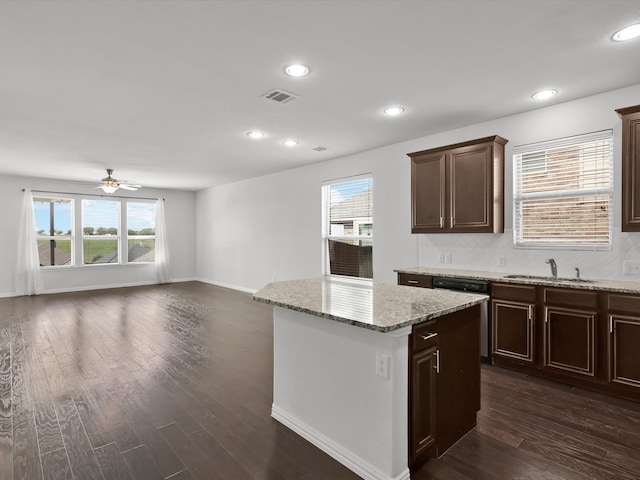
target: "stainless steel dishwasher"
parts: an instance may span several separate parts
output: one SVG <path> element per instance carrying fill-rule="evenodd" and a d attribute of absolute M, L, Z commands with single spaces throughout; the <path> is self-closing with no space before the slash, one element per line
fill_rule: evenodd
<path fill-rule="evenodd" d="M 452 277 L 433 277 L 433 289 L 446 289 L 488 295 L 489 289 L 489 285 L 487 281 L 481 280 Z M 488 301 L 482 304 L 481 309 L 480 345 L 481 359 L 486 362 L 490 362 L 490 328 L 488 314 Z"/>

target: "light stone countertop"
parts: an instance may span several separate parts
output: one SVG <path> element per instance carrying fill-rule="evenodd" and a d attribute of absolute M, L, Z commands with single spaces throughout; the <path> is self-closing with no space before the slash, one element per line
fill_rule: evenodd
<path fill-rule="evenodd" d="M 434 290 L 389 284 L 354 281 L 324 277 L 270 283 L 254 294 L 253 299 L 257 301 L 368 329 L 383 332 L 388 332 L 436 318 L 487 301 L 489 296 L 446 290 Z"/>
<path fill-rule="evenodd" d="M 578 282 L 562 277 L 557 280 L 550 278 L 526 278 L 522 277 L 508 278 L 518 274 L 473 270 L 455 269 L 432 267 L 409 267 L 395 269 L 394 271 L 400 273 L 427 275 L 432 276 L 453 277 L 471 279 L 483 280 L 495 282 L 525 284 L 534 285 L 553 286 L 598 291 L 625 293 L 640 294 L 640 282 L 634 281 L 627 281 L 585 278 L 586 281 Z"/>

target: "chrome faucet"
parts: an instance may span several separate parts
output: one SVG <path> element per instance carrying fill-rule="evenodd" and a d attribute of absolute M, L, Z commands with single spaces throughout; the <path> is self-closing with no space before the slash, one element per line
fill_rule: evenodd
<path fill-rule="evenodd" d="M 557 279 L 557 266 L 556 262 L 554 258 L 550 258 L 546 259 L 545 263 L 550 265 L 552 275 L 554 279 Z"/>
<path fill-rule="evenodd" d="M 574 268 L 576 272 L 576 280 L 579 281 L 581 280 L 580 273 L 580 269 L 577 267 Z"/>

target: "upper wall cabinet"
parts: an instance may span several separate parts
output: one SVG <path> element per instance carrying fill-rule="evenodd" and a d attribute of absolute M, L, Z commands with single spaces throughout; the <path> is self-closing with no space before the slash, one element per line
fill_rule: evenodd
<path fill-rule="evenodd" d="M 640 105 L 615 110 L 622 119 L 622 177 L 623 181 L 622 196 L 622 231 L 633 232 L 640 232 Z"/>
<path fill-rule="evenodd" d="M 412 233 L 502 233 L 504 229 L 504 146 L 508 141 L 498 135 L 408 154 L 411 160 Z"/>

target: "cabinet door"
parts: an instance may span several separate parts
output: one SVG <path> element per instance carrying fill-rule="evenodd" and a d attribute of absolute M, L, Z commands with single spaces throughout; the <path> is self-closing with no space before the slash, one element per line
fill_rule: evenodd
<path fill-rule="evenodd" d="M 640 231 L 640 106 L 618 110 L 622 118 L 622 170 L 623 188 L 622 194 L 623 200 L 622 211 L 623 215 L 622 222 L 622 231 L 632 231 L 636 232 Z"/>
<path fill-rule="evenodd" d="M 523 303 L 501 300 L 492 300 L 492 340 L 493 344 L 492 353 L 495 356 L 513 359 L 521 363 L 534 364 L 534 305 L 529 303 Z"/>
<path fill-rule="evenodd" d="M 412 233 L 430 233 L 442 231 L 445 227 L 445 219 L 446 215 L 445 206 L 446 190 L 445 175 L 446 169 L 445 164 L 446 156 L 444 152 L 432 154 L 427 154 L 413 158 L 411 163 L 412 215 Z"/>
<path fill-rule="evenodd" d="M 429 449 L 436 445 L 436 392 L 437 358 L 438 352 L 436 345 L 412 356 L 412 373 L 410 438 L 411 438 L 410 464 L 414 465 L 429 456 Z"/>
<path fill-rule="evenodd" d="M 461 232 L 492 232 L 492 210 L 493 204 L 492 183 L 492 144 L 483 144 L 464 147 L 451 151 L 449 161 L 449 192 L 450 216 L 447 220 L 451 230 Z"/>
<path fill-rule="evenodd" d="M 611 381 L 613 382 L 640 388 L 640 317 L 635 316 L 613 315 L 609 315 L 610 341 L 610 349 Z"/>
<path fill-rule="evenodd" d="M 557 307 L 545 307 L 544 368 L 558 371 L 562 373 L 568 373 L 591 377 L 595 376 L 595 335 L 596 313 Z"/>

